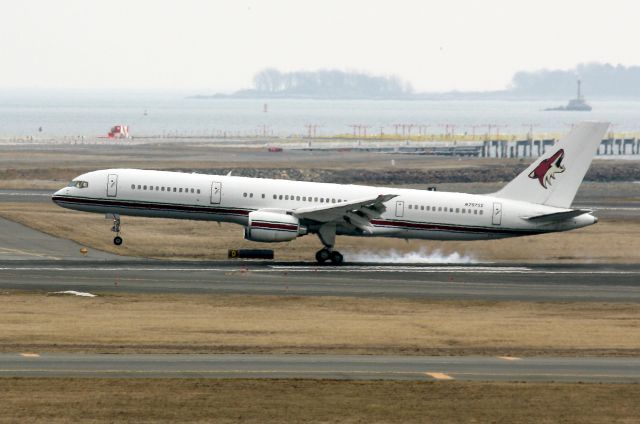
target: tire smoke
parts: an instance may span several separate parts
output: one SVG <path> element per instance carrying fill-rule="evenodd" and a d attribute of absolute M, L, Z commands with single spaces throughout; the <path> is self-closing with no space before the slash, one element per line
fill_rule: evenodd
<path fill-rule="evenodd" d="M 439 250 L 430 251 L 424 247 L 419 250 L 410 252 L 400 252 L 394 249 L 375 252 L 371 251 L 351 252 L 345 252 L 345 260 L 350 262 L 379 263 L 415 263 L 438 264 L 462 264 L 476 263 L 476 259 L 471 255 L 455 252 L 446 254 Z"/>

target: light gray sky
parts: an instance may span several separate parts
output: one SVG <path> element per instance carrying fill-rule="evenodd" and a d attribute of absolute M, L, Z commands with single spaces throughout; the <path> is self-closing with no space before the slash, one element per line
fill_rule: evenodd
<path fill-rule="evenodd" d="M 94 1 L 80 0 L 14 0 L 0 4 L 0 89 L 40 88 L 57 89 L 149 89 L 209 93 L 250 87 L 253 74 L 266 67 L 275 67 L 285 71 L 322 68 L 365 71 L 377 74 L 396 74 L 412 83 L 418 91 L 484 90 L 505 88 L 515 71 L 545 68 L 570 68 L 581 62 L 599 61 L 635 65 L 640 64 L 639 32 L 640 2 L 615 0 L 593 2 L 566 0 L 499 0 L 395 1 L 325 0 L 202 1 L 194 0 L 167 1 L 127 0 Z"/>

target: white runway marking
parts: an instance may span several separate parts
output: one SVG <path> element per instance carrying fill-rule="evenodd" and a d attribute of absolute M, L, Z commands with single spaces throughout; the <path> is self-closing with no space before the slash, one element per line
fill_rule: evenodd
<path fill-rule="evenodd" d="M 40 356 L 39 354 L 35 353 L 22 353 L 20 354 L 22 357 L 29 358 L 39 358 Z"/>
<path fill-rule="evenodd" d="M 0 255 L 2 254 L 6 254 L 13 255 L 11 254 L 20 255 L 33 256 L 42 258 L 53 259 L 59 259 L 57 258 L 49 255 L 32 252 L 27 251 L 20 249 L 15 249 L 3 247 L 0 247 Z"/>
<path fill-rule="evenodd" d="M 328 273 L 357 273 L 378 272 L 401 273 L 441 273 L 445 272 L 458 273 L 479 273 L 544 274 L 589 275 L 640 275 L 640 270 L 623 271 L 617 270 L 539 270 L 527 267 L 483 266 L 396 266 L 390 265 L 378 266 L 374 265 L 360 266 L 307 266 L 271 265 L 265 268 L 240 267 L 236 268 L 218 267 L 165 267 L 143 266 L 139 267 L 125 266 L 35 266 L 6 266 L 0 266 L 0 271 L 119 271 L 123 272 L 130 271 L 161 272 L 209 272 L 232 273 L 278 273 L 282 272 L 313 273 L 323 272 Z"/>
<path fill-rule="evenodd" d="M 497 358 L 502 359 L 508 361 L 518 361 L 522 360 L 522 358 L 509 356 L 500 356 Z"/>

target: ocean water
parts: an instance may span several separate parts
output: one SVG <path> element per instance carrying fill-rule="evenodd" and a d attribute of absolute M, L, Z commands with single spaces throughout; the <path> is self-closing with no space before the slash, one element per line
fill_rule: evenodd
<path fill-rule="evenodd" d="M 475 133 L 526 134 L 533 123 L 533 133 L 566 132 L 571 125 L 582 120 L 606 120 L 612 122 L 614 132 L 640 132 L 640 102 L 628 101 L 591 101 L 594 110 L 590 112 L 546 112 L 541 109 L 565 104 L 567 100 L 547 101 L 472 101 L 448 100 L 444 101 L 298 100 L 192 99 L 177 94 L 63 94 L 31 94 L 27 95 L 0 93 L 0 137 L 95 136 L 105 135 L 112 126 L 118 124 L 128 125 L 133 136 L 222 136 L 270 135 L 282 137 L 307 134 L 306 124 L 317 125 L 316 136 L 353 133 L 352 125 L 367 126 L 367 134 L 395 133 L 395 124 L 414 124 L 411 134 L 425 133 L 440 134 L 453 130 L 456 134 Z"/>

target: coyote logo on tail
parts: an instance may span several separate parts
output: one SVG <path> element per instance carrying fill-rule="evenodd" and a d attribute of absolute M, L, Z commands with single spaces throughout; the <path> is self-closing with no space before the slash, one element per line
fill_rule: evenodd
<path fill-rule="evenodd" d="M 546 189 L 551 185 L 551 179 L 555 179 L 555 174 L 564 172 L 565 168 L 561 163 L 564 157 L 564 150 L 560 148 L 552 157 L 542 160 L 541 162 L 528 176 L 533 179 L 537 179 L 542 186 Z"/>

